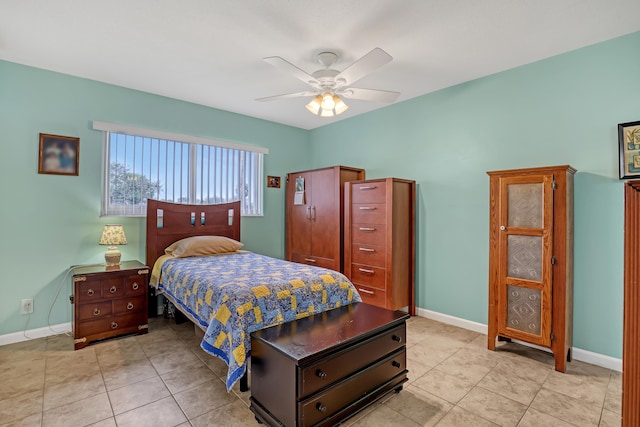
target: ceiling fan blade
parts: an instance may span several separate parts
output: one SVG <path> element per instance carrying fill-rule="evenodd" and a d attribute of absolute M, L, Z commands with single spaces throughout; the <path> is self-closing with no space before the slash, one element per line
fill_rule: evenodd
<path fill-rule="evenodd" d="M 368 89 L 349 87 L 340 94 L 347 98 L 368 101 L 374 101 L 390 103 L 394 102 L 400 94 L 399 92 L 380 90 Z"/>
<path fill-rule="evenodd" d="M 276 56 L 264 58 L 264 61 L 283 71 L 287 72 L 305 83 L 309 84 L 316 87 L 319 83 L 315 78 L 303 70 L 294 65 L 280 57 Z"/>
<path fill-rule="evenodd" d="M 319 93 L 317 92 L 309 91 L 305 91 L 303 92 L 299 92 L 287 94 L 278 95 L 256 99 L 256 101 L 260 101 L 261 102 L 265 101 L 269 101 L 281 99 L 286 99 L 290 98 L 301 97 L 315 96 Z"/>
<path fill-rule="evenodd" d="M 351 84 L 360 79 L 373 70 L 389 62 L 393 59 L 390 55 L 380 48 L 375 48 L 355 62 L 336 76 L 336 79 L 344 79 L 346 82 L 345 86 Z"/>

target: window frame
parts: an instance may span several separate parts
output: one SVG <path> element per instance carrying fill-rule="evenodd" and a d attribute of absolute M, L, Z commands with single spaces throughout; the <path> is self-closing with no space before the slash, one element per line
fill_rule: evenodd
<path fill-rule="evenodd" d="M 93 129 L 103 131 L 102 164 L 101 177 L 102 181 L 101 192 L 101 216 L 136 217 L 146 217 L 146 211 L 139 213 L 126 212 L 124 208 L 119 213 L 117 208 L 109 205 L 110 140 L 110 133 L 116 133 L 136 137 L 170 141 L 180 143 L 189 144 L 188 181 L 188 192 L 189 204 L 195 204 L 197 175 L 204 173 L 199 167 L 198 163 L 194 161 L 198 147 L 203 145 L 242 151 L 258 154 L 255 167 L 256 179 L 255 183 L 257 192 L 255 200 L 258 212 L 247 213 L 241 212 L 241 216 L 264 216 L 264 155 L 270 153 L 267 148 L 182 134 L 98 121 L 93 121 Z M 240 203 L 244 211 L 244 203 Z"/>

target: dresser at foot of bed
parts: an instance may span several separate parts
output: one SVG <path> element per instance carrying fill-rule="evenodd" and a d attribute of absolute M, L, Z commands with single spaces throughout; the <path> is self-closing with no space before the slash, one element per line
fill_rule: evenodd
<path fill-rule="evenodd" d="M 251 409 L 259 422 L 275 426 L 327 426 L 337 424 L 352 416 L 392 391 L 399 392 L 407 380 L 406 359 L 406 320 L 410 315 L 399 311 L 393 311 L 363 303 L 356 303 L 284 324 L 253 332 L 251 336 Z"/>

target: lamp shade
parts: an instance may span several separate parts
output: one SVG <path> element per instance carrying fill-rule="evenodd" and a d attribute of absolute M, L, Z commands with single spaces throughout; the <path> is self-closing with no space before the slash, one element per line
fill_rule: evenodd
<path fill-rule="evenodd" d="M 118 268 L 121 258 L 121 253 L 115 245 L 122 245 L 127 244 L 127 242 L 123 226 L 118 224 L 107 224 L 104 228 L 99 243 L 101 245 L 108 245 L 107 251 L 105 253 L 105 263 L 107 267 Z"/>
<path fill-rule="evenodd" d="M 104 227 L 99 243 L 101 245 L 122 245 L 127 244 L 126 236 L 125 235 L 123 226 L 118 224 L 108 224 L 104 226 Z"/>

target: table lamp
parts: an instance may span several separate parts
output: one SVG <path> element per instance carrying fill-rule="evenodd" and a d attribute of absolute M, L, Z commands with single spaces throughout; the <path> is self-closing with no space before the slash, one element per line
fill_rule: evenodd
<path fill-rule="evenodd" d="M 106 266 L 116 266 L 120 265 L 121 253 L 116 245 L 122 245 L 127 244 L 127 242 L 123 226 L 118 224 L 106 224 L 104 227 L 99 243 L 101 245 L 109 245 L 105 253 L 105 260 Z"/>

